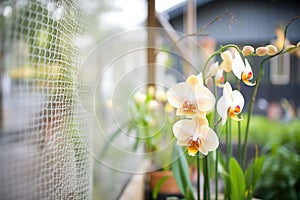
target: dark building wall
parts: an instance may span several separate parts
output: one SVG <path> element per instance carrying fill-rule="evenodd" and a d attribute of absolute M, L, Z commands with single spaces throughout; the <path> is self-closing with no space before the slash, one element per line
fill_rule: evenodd
<path fill-rule="evenodd" d="M 279 24 L 286 24 L 292 18 L 296 16 L 300 16 L 300 10 L 297 1 L 289 0 L 258 0 L 254 1 L 244 0 L 223 0 L 205 1 L 198 1 L 197 18 L 197 28 L 199 29 L 217 16 L 227 11 L 231 12 L 238 21 L 230 24 L 231 17 L 226 16 L 212 25 L 206 30 L 210 36 L 215 38 L 218 45 L 232 43 L 242 46 L 248 44 L 256 47 L 268 44 L 271 40 L 276 38 L 275 29 Z M 280 102 L 283 98 L 287 98 L 296 107 L 300 107 L 300 59 L 295 56 L 291 56 L 291 67 L 290 82 L 285 85 L 275 85 L 270 82 L 270 63 L 265 63 L 265 74 L 262 83 L 258 92 L 257 99 L 263 98 L 270 102 Z M 185 10 L 184 5 L 173 10 L 169 11 L 170 22 L 177 31 L 184 32 L 183 25 L 183 14 Z M 294 44 L 300 40 L 300 20 L 296 20 L 290 27 L 287 34 L 290 41 Z M 249 58 L 255 72 L 259 64 L 259 58 Z M 248 99 L 252 92 L 252 88 L 244 86 L 245 95 Z M 255 112 L 261 112 L 256 105 Z"/>
<path fill-rule="evenodd" d="M 242 41 L 245 43 L 256 43 L 268 41 L 276 36 L 274 30 L 277 25 L 281 23 L 285 23 L 293 17 L 300 14 L 300 10 L 297 1 L 289 0 L 255 0 L 250 1 L 246 0 L 216 0 L 214 1 L 210 1 L 205 4 L 198 7 L 197 14 L 198 28 L 202 27 L 217 16 L 227 11 L 231 12 L 238 21 L 233 23 L 230 25 L 230 17 L 228 16 L 210 26 L 207 30 L 211 36 L 217 39 L 217 41 L 224 43 L 239 43 Z M 170 21 L 171 23 L 177 31 L 184 32 L 183 27 L 183 19 L 182 14 L 185 10 L 184 6 L 173 11 L 170 11 Z M 300 39 L 300 19 L 291 26 L 288 33 L 289 37 L 293 42 Z"/>

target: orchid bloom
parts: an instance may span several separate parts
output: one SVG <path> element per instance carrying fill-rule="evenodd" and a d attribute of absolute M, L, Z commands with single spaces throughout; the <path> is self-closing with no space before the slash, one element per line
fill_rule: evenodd
<path fill-rule="evenodd" d="M 209 151 L 213 151 L 216 150 L 219 145 L 219 141 L 217 136 L 213 129 L 212 129 L 208 126 L 208 122 L 205 116 L 198 116 L 191 119 L 185 119 L 177 121 L 173 126 L 173 131 L 174 135 L 177 139 L 177 144 L 181 146 L 187 146 L 188 154 L 192 156 L 196 155 L 198 151 L 205 155 L 207 155 Z"/>
<path fill-rule="evenodd" d="M 219 67 L 220 68 L 222 68 L 225 72 L 229 72 L 232 71 L 232 65 L 233 59 L 232 54 L 230 50 L 227 50 L 221 53 L 221 55 L 222 60 L 223 60 Z"/>
<path fill-rule="evenodd" d="M 223 69 L 220 69 L 216 72 L 215 79 L 216 86 L 221 87 L 225 86 L 224 85 L 225 77 L 224 79 L 223 73 Z"/>
<path fill-rule="evenodd" d="M 222 124 L 223 126 L 226 122 L 228 116 L 233 119 L 239 121 L 243 119 L 237 117 L 238 114 L 241 113 L 242 110 L 244 106 L 244 98 L 240 92 L 236 90 L 233 91 L 231 85 L 227 82 L 226 82 L 223 89 L 223 96 L 221 96 L 217 103 L 217 110 L 218 114 L 222 117 Z"/>
<path fill-rule="evenodd" d="M 213 63 L 210 67 L 210 69 L 208 73 L 208 76 L 215 76 L 215 80 L 216 86 L 221 87 L 225 86 L 224 85 L 225 77 L 224 79 L 223 73 L 224 69 L 223 68 L 219 66 L 218 62 Z"/>
<path fill-rule="evenodd" d="M 181 82 L 177 84 L 171 88 L 167 91 L 167 97 L 168 101 L 173 107 L 177 108 L 177 115 L 182 115 L 191 116 L 197 113 L 202 112 L 207 112 L 213 109 L 215 104 L 215 97 L 209 89 L 203 85 L 203 82 L 200 76 L 191 75 L 185 82 Z"/>
<path fill-rule="evenodd" d="M 235 56 L 232 63 L 232 70 L 235 76 L 239 79 L 243 81 L 246 85 L 251 86 L 255 85 L 256 84 L 249 81 L 252 80 L 253 76 L 252 68 L 251 67 L 247 59 L 245 59 L 245 64 L 244 64 L 242 59 L 238 51 L 236 49 L 235 51 Z"/>

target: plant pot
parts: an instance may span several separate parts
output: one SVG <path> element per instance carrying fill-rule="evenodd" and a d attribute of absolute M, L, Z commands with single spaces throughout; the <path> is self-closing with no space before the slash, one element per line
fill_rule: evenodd
<path fill-rule="evenodd" d="M 164 171 L 158 170 L 160 171 L 156 171 L 150 172 L 148 174 L 148 190 L 149 190 L 147 199 L 152 199 L 152 193 L 160 180 L 165 177 L 168 177 L 160 187 L 158 195 L 157 200 L 164 199 L 165 199 L 168 197 L 178 197 L 182 198 L 183 197 L 177 184 L 174 175 L 173 177 L 173 172 L 170 170 Z"/>

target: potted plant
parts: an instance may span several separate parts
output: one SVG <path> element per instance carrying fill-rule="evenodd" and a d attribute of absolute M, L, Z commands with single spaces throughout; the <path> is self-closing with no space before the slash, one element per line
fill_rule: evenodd
<path fill-rule="evenodd" d="M 191 75 L 183 82 L 179 82 L 168 90 L 167 94 L 167 98 L 170 104 L 176 109 L 176 114 L 181 115 L 181 119 L 174 122 L 173 127 L 173 132 L 179 146 L 183 146 L 187 155 L 195 158 L 197 165 L 197 175 L 196 198 L 200 200 L 200 168 L 202 168 L 204 181 L 203 188 L 203 199 L 211 199 L 210 180 L 210 170 L 215 171 L 215 199 L 218 199 L 218 189 L 219 175 L 222 177 L 224 186 L 224 199 L 252 199 L 254 191 L 262 172 L 264 161 L 264 156 L 259 157 L 258 149 L 256 155 L 252 162 L 248 163 L 246 161 L 250 123 L 256 95 L 264 73 L 264 64 L 275 56 L 300 51 L 300 43 L 285 47 L 285 41 L 287 29 L 292 22 L 299 18 L 299 15 L 289 21 L 283 31 L 284 38 L 280 43 L 279 48 L 271 44 L 257 48 L 247 45 L 241 48 L 239 46 L 232 44 L 221 46 L 218 50 L 211 54 L 202 67 L 202 72 L 197 75 Z M 187 170 L 187 163 L 186 159 L 179 159 L 175 162 L 178 168 L 175 173 L 176 179 L 185 199 L 195 199 L 188 175 Z M 240 123 L 244 118 L 246 121 L 245 129 L 238 128 L 239 146 L 240 150 L 238 159 L 234 158 L 230 149 L 232 148 L 232 141 L 231 136 L 233 123 L 240 127 Z M 240 86 L 242 83 L 252 88 L 252 95 L 248 102 L 248 112 L 242 113 L 246 102 Z M 226 155 L 222 156 L 217 150 L 219 143 L 220 134 L 223 127 L 225 129 L 226 141 Z M 250 63 L 246 57 L 262 57 L 259 67 L 258 73 L 254 74 Z M 222 59 L 221 63 L 216 62 L 210 65 L 210 61 L 218 55 Z M 221 94 L 217 93 L 217 87 L 222 87 Z M 233 75 L 234 81 L 229 79 L 230 72 Z M 215 162 L 213 166 L 209 163 L 211 161 Z M 178 146 L 178 153 L 182 149 Z M 200 159 L 201 159 L 202 166 L 200 166 Z"/>

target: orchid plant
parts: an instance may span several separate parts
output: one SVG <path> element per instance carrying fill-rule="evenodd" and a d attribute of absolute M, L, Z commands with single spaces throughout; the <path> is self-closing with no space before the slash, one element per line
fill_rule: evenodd
<path fill-rule="evenodd" d="M 284 40 L 280 42 L 277 41 L 277 46 L 272 44 L 262 47 L 255 48 L 249 45 L 240 48 L 236 45 L 231 44 L 221 47 L 208 58 L 203 67 L 203 71 L 196 75 L 190 75 L 185 82 L 178 83 L 169 89 L 167 93 L 167 100 L 176 110 L 176 114 L 182 118 L 173 124 L 173 133 L 177 141 L 178 148 L 174 150 L 177 155 L 186 152 L 186 156 L 192 156 L 196 158 L 197 162 L 198 177 L 197 184 L 197 199 L 200 200 L 200 159 L 203 159 L 203 175 L 204 179 L 203 192 L 203 199 L 211 199 L 210 186 L 209 170 L 214 168 L 215 176 L 215 199 L 218 199 L 218 187 L 219 175 L 222 176 L 225 187 L 224 199 L 251 199 L 257 182 L 263 169 L 264 156 L 258 157 L 258 149 L 255 158 L 250 164 L 246 163 L 246 155 L 248 143 L 248 135 L 253 107 L 256 95 L 262 78 L 264 73 L 264 64 L 272 58 L 281 54 L 300 52 L 300 43 L 286 47 L 284 41 L 286 37 L 287 30 L 291 23 L 300 17 L 297 16 L 287 23 L 283 32 Z M 186 159 L 180 157 L 173 165 L 177 182 L 186 199 L 195 199 L 189 178 Z M 237 160 L 232 156 L 231 149 L 231 127 L 235 120 L 239 127 L 238 139 L 239 155 Z M 249 101 L 248 112 L 244 114 L 243 109 L 245 106 L 245 99 L 240 88 L 241 82 L 252 89 L 252 95 Z M 221 130 L 224 126 L 226 134 L 226 147 L 227 149 L 225 159 L 219 154 L 218 149 Z M 252 56 L 262 58 L 259 68 L 259 71 L 255 78 L 252 67 L 247 58 Z M 230 72 L 236 77 L 236 86 L 229 82 L 227 77 Z M 220 64 L 216 62 L 208 66 L 212 59 L 219 55 L 222 60 Z M 246 120 L 246 127 L 243 133 L 240 124 L 244 117 Z M 217 87 L 222 87 L 222 94 L 218 96 Z M 209 159 L 213 160 L 215 164 L 214 167 L 210 165 Z M 208 87 L 211 82 L 214 87 Z M 187 150 L 182 152 L 182 147 Z M 244 138 L 243 144 L 242 137 Z"/>
<path fill-rule="evenodd" d="M 114 140 L 123 133 L 133 136 L 134 140 L 130 147 L 133 148 L 129 150 L 136 152 L 142 147 L 142 151 L 145 151 L 146 158 L 150 160 L 151 170 L 160 169 L 166 170 L 170 167 L 172 147 L 165 147 L 167 144 L 174 140 L 174 136 L 170 134 L 164 134 L 172 131 L 172 123 L 176 117 L 174 108 L 168 103 L 166 91 L 163 89 L 157 88 L 150 86 L 145 91 L 139 90 L 132 95 L 129 101 L 128 110 L 130 118 L 118 127 L 109 137 L 109 142 L 106 143 L 101 152 L 102 158 L 110 147 L 110 142 Z M 164 153 L 161 153 L 160 149 L 164 149 Z"/>

